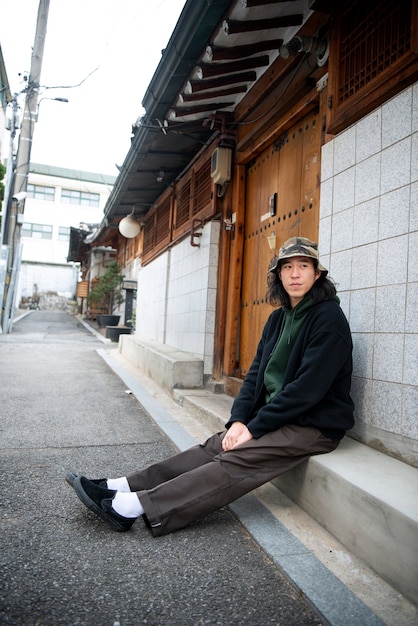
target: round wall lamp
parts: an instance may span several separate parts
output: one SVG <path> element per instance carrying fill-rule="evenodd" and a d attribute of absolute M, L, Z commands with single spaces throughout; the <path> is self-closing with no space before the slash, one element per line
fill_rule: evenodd
<path fill-rule="evenodd" d="M 139 233 L 141 229 L 141 223 L 135 218 L 134 213 L 134 209 L 131 214 L 128 215 L 120 221 L 119 226 L 119 231 L 124 237 L 128 238 L 132 238 L 136 237 Z"/>

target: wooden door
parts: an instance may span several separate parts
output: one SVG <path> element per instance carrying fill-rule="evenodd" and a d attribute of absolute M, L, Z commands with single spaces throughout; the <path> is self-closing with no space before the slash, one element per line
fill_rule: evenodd
<path fill-rule="evenodd" d="M 266 302 L 268 265 L 276 253 L 269 248 L 268 236 L 276 237 L 276 250 L 291 236 L 304 236 L 317 240 L 319 219 L 320 142 L 321 138 L 319 116 L 315 113 L 310 113 L 247 166 L 245 228 L 238 358 L 238 375 L 242 377 L 246 374 L 254 356 L 263 327 L 273 308 Z M 273 215 L 272 202 L 275 202 L 275 211 Z"/>

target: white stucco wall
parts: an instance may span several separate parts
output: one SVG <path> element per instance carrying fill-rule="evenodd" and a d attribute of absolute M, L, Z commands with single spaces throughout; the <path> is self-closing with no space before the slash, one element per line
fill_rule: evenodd
<path fill-rule="evenodd" d="M 351 326 L 354 344 L 354 370 L 353 395 L 356 405 L 356 426 L 353 432 L 362 439 L 415 463 L 418 451 L 418 222 L 418 83 L 398 95 L 326 144 L 322 151 L 320 242 L 321 257 L 337 284 L 343 307 Z"/>
<path fill-rule="evenodd" d="M 44 263 L 30 263 L 23 262 L 20 269 L 19 276 L 19 285 L 20 289 L 18 303 L 22 297 L 27 298 L 32 297 L 38 294 L 55 293 L 60 296 L 71 299 L 75 297 L 79 272 L 75 264 L 59 265 L 51 265 Z"/>
<path fill-rule="evenodd" d="M 137 305 L 136 312 L 136 333 L 141 337 L 164 343 L 166 322 L 166 299 L 168 271 L 171 251 L 167 251 L 159 256 L 149 264 L 144 267 L 140 267 L 138 271 Z"/>
<path fill-rule="evenodd" d="M 204 373 L 210 375 L 212 371 L 214 343 L 219 233 L 219 222 L 211 222 L 204 226 L 202 235 L 199 239 L 200 247 L 192 247 L 188 237 L 138 271 L 136 334 L 141 337 L 154 340 L 201 357 L 204 361 Z"/>

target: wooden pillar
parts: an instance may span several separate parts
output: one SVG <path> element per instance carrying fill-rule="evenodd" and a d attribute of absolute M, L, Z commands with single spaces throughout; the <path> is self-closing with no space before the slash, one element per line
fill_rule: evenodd
<path fill-rule="evenodd" d="M 237 165 L 234 172 L 232 196 L 232 217 L 234 224 L 231 239 L 226 308 L 225 323 L 225 340 L 223 366 L 223 373 L 227 376 L 235 376 L 235 372 L 237 360 L 237 347 L 241 300 L 241 286 L 243 259 L 243 253 L 245 218 L 245 201 L 246 167 L 242 165 Z"/>

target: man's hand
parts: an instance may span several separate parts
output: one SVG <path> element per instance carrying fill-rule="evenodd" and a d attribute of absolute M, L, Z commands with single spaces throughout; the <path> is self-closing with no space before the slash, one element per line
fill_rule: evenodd
<path fill-rule="evenodd" d="M 234 422 L 226 433 L 225 437 L 222 441 L 222 447 L 223 451 L 231 450 L 236 447 L 254 438 L 246 426 L 246 425 L 240 422 Z"/>

